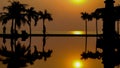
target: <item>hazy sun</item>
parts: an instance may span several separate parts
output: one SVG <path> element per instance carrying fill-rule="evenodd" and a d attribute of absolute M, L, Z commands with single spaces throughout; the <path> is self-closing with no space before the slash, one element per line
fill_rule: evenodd
<path fill-rule="evenodd" d="M 82 0 L 75 0 L 73 1 L 77 3 L 82 2 Z"/>
<path fill-rule="evenodd" d="M 74 61 L 73 63 L 73 67 L 76 68 L 81 68 L 82 66 L 82 62 L 78 61 Z"/>
<path fill-rule="evenodd" d="M 77 4 L 81 4 L 86 0 L 71 0 L 72 3 Z"/>

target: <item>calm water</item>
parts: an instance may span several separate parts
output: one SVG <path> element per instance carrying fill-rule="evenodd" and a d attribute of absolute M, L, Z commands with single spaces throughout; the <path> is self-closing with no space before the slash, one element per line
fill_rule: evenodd
<path fill-rule="evenodd" d="M 85 48 L 85 38 L 83 37 L 47 37 L 46 40 L 47 42 L 45 48 L 46 52 L 48 49 L 52 49 L 53 51 L 53 52 L 50 58 L 47 59 L 47 61 L 44 61 L 44 59 L 38 60 L 35 61 L 33 65 L 27 64 L 28 66 L 24 68 L 41 68 L 39 67 L 46 68 L 73 68 L 73 61 L 78 60 L 80 60 L 81 61 L 83 65 L 82 68 L 103 68 L 103 65 L 101 64 L 101 60 L 94 60 L 90 59 L 86 60 L 82 60 L 79 58 L 81 58 L 80 54 L 85 50 L 84 46 Z M 34 46 L 37 46 L 38 51 L 42 51 L 42 37 L 32 37 L 32 41 L 31 48 L 33 52 Z M 95 41 L 96 39 L 91 37 L 89 38 L 88 39 L 88 50 L 95 52 L 95 47 L 96 43 Z M 21 38 L 20 38 L 17 40 L 23 43 L 21 44 L 25 44 L 27 46 L 29 43 L 29 38 L 25 41 L 21 41 Z M 6 45 L 9 50 L 10 50 L 9 43 L 10 45 L 10 41 L 9 39 L 5 40 L 7 41 L 5 45 Z M 0 61 L 0 68 L 6 68 L 7 65 L 3 65 Z M 2 42 L 2 38 L 0 38 L 0 42 L 1 46 L 3 44 Z"/>

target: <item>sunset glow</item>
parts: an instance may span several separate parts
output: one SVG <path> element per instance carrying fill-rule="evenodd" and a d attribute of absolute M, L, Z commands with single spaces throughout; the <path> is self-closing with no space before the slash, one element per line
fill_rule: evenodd
<path fill-rule="evenodd" d="M 72 0 L 70 1 L 74 4 L 80 4 L 84 3 L 84 0 Z"/>
<path fill-rule="evenodd" d="M 79 61 L 79 60 L 73 62 L 73 67 L 76 68 L 81 68 L 83 64 L 81 64 L 83 63 Z"/>

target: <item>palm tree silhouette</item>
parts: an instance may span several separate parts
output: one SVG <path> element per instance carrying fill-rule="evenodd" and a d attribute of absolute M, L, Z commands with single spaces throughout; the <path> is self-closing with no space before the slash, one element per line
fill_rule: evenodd
<path fill-rule="evenodd" d="M 100 18 L 97 12 L 94 12 L 90 15 L 92 15 L 92 17 L 96 19 L 96 33 L 98 36 L 98 21 Z"/>
<path fill-rule="evenodd" d="M 22 22 L 24 24 L 28 20 L 25 18 L 25 6 L 26 6 L 26 4 L 21 4 L 20 2 L 14 1 L 13 2 L 12 1 L 10 6 L 4 7 L 4 9 L 6 9 L 10 15 L 10 17 L 12 17 L 13 20 L 12 20 L 12 23 L 14 23 L 14 31 L 16 29 L 16 24 L 18 26 L 18 28 L 20 28 Z M 13 26 L 13 25 L 12 25 Z M 13 27 L 12 28 L 13 28 Z"/>
<path fill-rule="evenodd" d="M 27 50 L 28 49 L 23 46 L 22 48 L 20 44 L 19 44 L 15 46 L 15 51 L 14 52 L 7 50 L 7 47 L 6 46 L 2 46 L 2 48 L 0 48 L 0 54 L 5 57 L 6 57 L 6 59 L 2 59 L 3 63 L 4 64 L 8 64 L 7 68 L 18 68 L 26 66 L 27 59 L 26 61 L 25 57 L 25 53 Z"/>
<path fill-rule="evenodd" d="M 20 27 L 22 22 L 23 24 L 28 20 L 26 20 L 24 12 L 25 12 L 25 8 L 26 4 L 20 4 L 20 2 L 14 1 L 10 3 L 12 4 L 3 8 L 6 10 L 7 10 L 7 12 L 3 12 L 0 18 L 0 22 L 1 20 L 3 25 L 4 24 L 8 23 L 9 20 L 12 20 L 11 31 L 11 35 L 15 34 L 16 32 L 16 25 L 17 25 L 19 29 Z M 13 52 L 13 43 L 16 43 L 15 39 L 14 41 L 13 38 L 11 38 L 11 48 Z M 14 28 L 13 26 L 14 24 Z"/>
<path fill-rule="evenodd" d="M 37 24 L 38 18 L 38 13 L 33 9 L 35 8 L 31 7 L 30 8 L 26 10 L 26 15 L 28 19 L 29 28 L 30 32 L 30 47 L 31 45 L 31 20 L 33 19 L 35 22 L 35 26 Z"/>
<path fill-rule="evenodd" d="M 40 58 L 42 59 L 43 57 L 45 62 L 47 59 L 47 58 L 51 57 L 51 54 L 53 51 L 49 49 L 46 53 L 45 48 L 43 45 L 42 52 L 38 52 L 40 53 Z"/>
<path fill-rule="evenodd" d="M 46 42 L 46 31 L 45 20 L 48 19 L 48 21 L 52 21 L 54 19 L 50 16 L 52 15 L 46 11 L 48 10 L 43 11 L 45 12 L 40 11 L 39 13 L 40 17 L 40 19 L 44 20 L 43 21 L 43 48 L 45 46 Z"/>
<path fill-rule="evenodd" d="M 6 41 L 5 35 L 6 33 L 6 26 L 4 26 L 3 29 L 3 42 L 5 45 Z"/>
<path fill-rule="evenodd" d="M 98 21 L 100 18 L 100 17 L 99 13 L 95 12 L 94 12 L 90 15 L 92 15 L 92 17 L 96 19 L 96 35 L 98 36 Z M 96 37 L 96 41 L 98 38 L 98 37 Z M 97 46 L 96 48 L 96 53 L 97 51 Z"/>
<path fill-rule="evenodd" d="M 0 60 L 1 62 L 2 60 L 3 64 L 8 64 L 7 68 L 17 68 L 26 67 L 27 65 L 26 66 L 27 63 L 34 64 L 34 61 L 38 59 L 42 59 L 43 56 L 45 61 L 46 59 L 47 61 L 47 57 L 48 58 L 51 56 L 52 50 L 48 50 L 48 52 L 44 51 L 40 52 L 38 51 L 36 46 L 34 46 L 34 51 L 32 54 L 30 47 L 31 46 L 27 46 L 27 48 L 25 45 L 21 45 L 19 42 L 15 47 L 15 51 L 13 51 L 13 52 L 8 50 L 6 46 L 2 46 L 0 49 L 0 55 L 7 58 L 3 59 L 5 58 L 1 59 Z"/>
<path fill-rule="evenodd" d="M 83 15 L 81 17 L 84 21 L 85 19 L 85 29 L 86 35 L 85 39 L 86 37 L 85 44 L 85 54 L 87 50 L 87 26 L 88 28 L 87 23 L 89 20 L 92 20 L 92 16 L 85 12 L 80 13 Z"/>

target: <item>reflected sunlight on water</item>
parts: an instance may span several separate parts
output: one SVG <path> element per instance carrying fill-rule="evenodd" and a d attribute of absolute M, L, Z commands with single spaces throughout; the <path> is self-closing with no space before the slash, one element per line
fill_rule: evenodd
<path fill-rule="evenodd" d="M 78 35 L 81 34 L 85 34 L 85 31 L 79 30 L 74 30 L 72 31 L 47 31 L 46 34 L 74 34 Z M 32 34 L 42 34 L 42 31 L 33 31 Z M 88 31 L 87 34 L 96 34 L 96 32 L 94 31 Z M 97 33 L 102 34 L 102 32 L 100 31 Z M 9 34 L 11 33 L 7 32 L 5 33 Z M 19 32 L 17 33 L 21 34 L 21 32 Z M 1 35 L 3 32 L 0 32 Z M 28 32 L 27 32 L 28 34 L 30 33 Z"/>
<path fill-rule="evenodd" d="M 48 31 L 45 33 L 50 34 L 85 34 L 85 31 L 82 31 L 78 30 L 80 31 L 74 30 L 76 31 Z M 39 31 L 34 31 L 33 35 L 34 34 L 42 34 L 42 30 L 41 32 Z"/>
<path fill-rule="evenodd" d="M 85 32 L 86 31 L 78 30 L 74 30 L 72 31 L 47 31 L 46 34 L 69 34 L 78 35 L 82 35 L 83 34 L 84 36 Z M 41 32 L 39 31 L 35 31 L 31 34 L 42 34 L 42 30 Z M 87 34 L 96 34 L 96 32 L 94 31 L 88 31 Z M 101 30 L 100 32 L 99 30 L 98 34 L 102 34 Z"/>
<path fill-rule="evenodd" d="M 70 35 L 71 34 L 80 35 L 81 34 L 85 34 L 85 32 L 83 31 L 71 31 Z"/>

